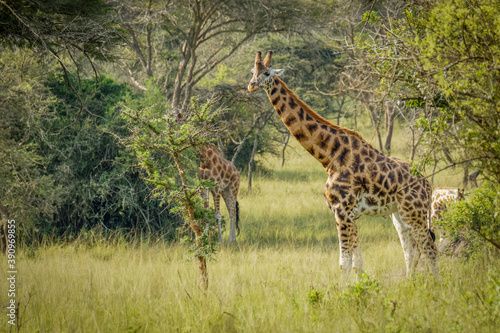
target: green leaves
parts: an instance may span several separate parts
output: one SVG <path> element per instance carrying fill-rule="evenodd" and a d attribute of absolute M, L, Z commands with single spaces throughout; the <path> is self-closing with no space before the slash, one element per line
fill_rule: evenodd
<path fill-rule="evenodd" d="M 466 232 L 470 237 L 474 235 L 480 239 L 475 242 L 481 244 L 485 241 L 500 249 L 500 186 L 497 184 L 488 184 L 482 187 L 472 190 L 467 194 L 466 199 L 449 205 L 447 211 L 442 214 L 443 221 L 436 223 L 443 225 L 451 236 L 456 238 Z"/>
<path fill-rule="evenodd" d="M 363 16 L 362 21 L 365 22 L 372 23 L 370 24 L 376 23 L 380 21 L 380 17 L 379 17 L 377 12 L 375 11 L 371 11 L 363 14 Z"/>
<path fill-rule="evenodd" d="M 166 100 L 160 90 L 151 85 L 145 93 L 145 98 L 141 100 L 129 99 L 123 103 L 121 116 L 127 123 L 129 127 L 129 136 L 122 139 L 122 143 L 135 154 L 139 162 L 137 166 L 144 180 L 153 187 L 153 196 L 159 199 L 167 205 L 172 213 L 180 215 L 185 222 L 179 231 L 184 234 L 189 234 L 182 240 L 189 245 L 189 251 L 192 256 L 199 258 L 208 258 L 215 250 L 217 226 L 213 211 L 205 207 L 205 203 L 201 198 L 201 192 L 214 186 L 214 182 L 197 179 L 196 149 L 202 149 L 219 130 L 216 121 L 218 116 L 223 110 L 214 107 L 215 101 L 209 100 L 201 104 L 196 97 L 191 99 L 191 107 L 187 110 L 174 110 L 167 106 Z M 190 237 L 191 233 L 195 233 L 195 238 Z"/>
<path fill-rule="evenodd" d="M 378 90 L 391 97 L 393 102 L 404 101 L 405 108 L 401 113 L 418 112 L 416 127 L 422 138 L 418 134 L 416 145 L 423 143 L 425 155 L 433 154 L 436 164 L 443 160 L 450 165 L 465 163 L 483 169 L 483 175 L 500 183 L 500 146 L 493 143 L 500 143 L 500 87 L 498 80 L 500 65 L 500 3 L 492 0 L 445 0 L 410 6 L 404 11 L 401 19 L 392 21 L 387 24 L 370 18 L 373 13 L 365 14 L 365 21 L 374 23 L 382 33 L 371 39 L 367 39 L 359 46 L 372 71 L 369 75 L 376 79 Z"/>

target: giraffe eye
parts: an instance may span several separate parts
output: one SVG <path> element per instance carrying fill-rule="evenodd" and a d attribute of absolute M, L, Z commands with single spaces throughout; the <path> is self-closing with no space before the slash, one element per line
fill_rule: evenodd
<path fill-rule="evenodd" d="M 269 71 L 267 71 L 263 73 L 265 76 L 269 76 L 270 75 Z"/>

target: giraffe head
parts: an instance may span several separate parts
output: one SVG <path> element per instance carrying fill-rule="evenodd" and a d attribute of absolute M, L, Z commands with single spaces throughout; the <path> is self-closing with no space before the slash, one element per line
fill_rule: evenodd
<path fill-rule="evenodd" d="M 253 76 L 248 86 L 248 91 L 253 92 L 261 88 L 268 89 L 271 85 L 275 76 L 279 76 L 283 73 L 284 69 L 273 69 L 271 66 L 272 51 L 269 51 L 263 61 L 259 50 L 256 55 L 255 61 L 255 65 L 251 72 Z"/>
<path fill-rule="evenodd" d="M 457 200 L 463 200 L 465 197 L 465 189 L 458 189 L 457 194 Z"/>

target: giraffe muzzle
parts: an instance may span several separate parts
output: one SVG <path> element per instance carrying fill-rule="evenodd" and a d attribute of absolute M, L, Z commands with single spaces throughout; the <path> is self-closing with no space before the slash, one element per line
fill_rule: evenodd
<path fill-rule="evenodd" d="M 248 90 L 249 92 L 253 92 L 257 90 L 258 90 L 259 87 L 257 83 L 255 82 L 251 82 L 248 86 Z"/>

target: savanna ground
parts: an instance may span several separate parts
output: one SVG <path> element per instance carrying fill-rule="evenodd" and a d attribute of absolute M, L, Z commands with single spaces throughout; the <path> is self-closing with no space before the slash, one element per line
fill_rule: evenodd
<path fill-rule="evenodd" d="M 269 157 L 260 161 L 272 172 L 255 176 L 252 194 L 247 193 L 247 179 L 243 176 L 240 198 L 241 231 L 237 245 L 223 245 L 209 264 L 209 289 L 205 296 L 198 286 L 199 274 L 196 261 L 187 262 L 185 249 L 182 244 L 149 241 L 145 238 L 125 241 L 122 236 L 94 237 L 90 231 L 71 243 L 48 243 L 36 249 L 24 249 L 17 252 L 16 299 L 19 303 L 18 326 L 12 327 L 12 331 L 37 332 L 313 332 L 498 332 L 500 325 L 500 259 L 491 248 L 470 258 L 440 257 L 438 280 L 421 267 L 412 278 L 406 278 L 403 254 L 397 234 L 389 218 L 361 218 L 358 223 L 366 275 L 344 287 L 340 286 L 337 234 L 333 215 L 327 208 L 321 192 L 327 177 L 320 165 L 293 143 L 287 154 L 287 162 L 282 169 L 278 157 Z M 462 177 L 459 169 L 435 177 L 435 186 L 458 186 Z M 400 132 L 394 140 L 395 155 L 405 158 L 406 143 Z M 2 256 L 0 275 L 2 291 L 7 289 L 7 260 Z M 3 314 L 0 330 L 7 331 L 11 328 Z M 2 307 L 7 303 L 6 293 L 1 292 Z M 370 142 L 371 135 L 368 131 L 365 136 Z"/>

